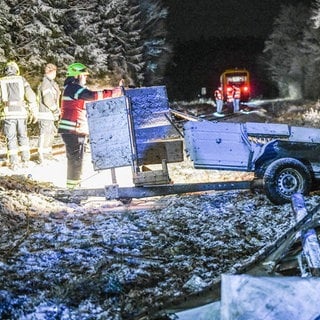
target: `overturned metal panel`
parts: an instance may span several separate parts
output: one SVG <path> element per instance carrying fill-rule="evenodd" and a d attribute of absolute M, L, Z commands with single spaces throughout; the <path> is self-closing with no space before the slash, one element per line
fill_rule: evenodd
<path fill-rule="evenodd" d="M 187 122 L 184 126 L 184 134 L 185 146 L 187 153 L 193 162 L 195 168 L 211 169 L 242 170 L 247 170 L 252 152 L 251 146 L 249 141 L 245 141 L 245 137 L 241 123 L 214 123 L 207 121 L 203 121 L 201 122 Z"/>
<path fill-rule="evenodd" d="M 275 138 L 276 137 L 289 137 L 290 133 L 289 126 L 286 124 L 264 123 L 260 123 L 248 122 L 245 125 L 247 133 L 250 136 L 264 137 L 268 137 L 270 136 Z"/>
<path fill-rule="evenodd" d="M 138 165 L 151 164 L 161 164 L 163 159 L 168 162 L 178 162 L 183 161 L 183 144 L 178 132 L 171 124 L 167 117 L 169 113 L 169 105 L 165 86 L 155 86 L 153 87 L 130 89 L 126 90 L 126 95 L 129 99 L 131 103 L 131 109 L 133 120 L 134 135 L 136 140 L 136 159 Z"/>
<path fill-rule="evenodd" d="M 165 86 L 155 86 L 151 87 L 147 87 L 131 89 L 127 89 L 124 94 L 130 99 L 131 105 L 131 110 L 134 121 L 134 129 L 149 127 L 155 127 L 163 125 L 168 125 L 169 123 L 166 118 L 165 114 L 169 112 L 169 104 L 166 90 Z"/>
<path fill-rule="evenodd" d="M 308 267 L 312 276 L 320 277 L 320 246 L 315 228 L 303 228 L 300 232 L 300 236 L 302 244 L 304 256 L 308 264 Z M 292 207 L 294 211 L 296 218 L 297 223 L 303 219 L 303 218 L 307 216 L 308 212 L 305 203 L 303 195 L 299 193 L 295 193 L 291 198 L 292 202 Z M 307 271 L 303 276 L 308 276 Z M 319 313 L 320 316 L 320 310 Z"/>
<path fill-rule="evenodd" d="M 303 142 L 320 143 L 320 129 L 304 127 L 290 126 L 286 124 L 266 123 L 262 123 L 246 122 L 244 126 L 248 136 L 265 137 L 269 137 L 273 139 L 287 139 L 290 141 L 299 142 Z"/>
<path fill-rule="evenodd" d="M 128 115 L 128 109 L 126 97 L 116 97 L 118 98 L 107 99 L 86 103 L 89 130 L 89 134 L 92 160 L 94 170 L 99 170 L 132 165 L 132 151 L 130 131 L 130 119 Z"/>
<path fill-rule="evenodd" d="M 320 129 L 314 128 L 309 128 L 292 126 L 291 129 L 291 134 L 289 140 L 292 141 L 301 142 L 305 142 L 320 143 Z"/>
<path fill-rule="evenodd" d="M 122 97 L 112 98 L 87 103 L 87 114 L 89 126 L 90 140 L 93 166 L 95 170 L 99 170 L 131 165 L 134 167 L 142 165 L 155 164 L 161 164 L 164 159 L 168 162 L 178 162 L 183 161 L 183 142 L 177 131 L 167 118 L 169 111 L 169 105 L 165 86 L 157 86 L 151 87 L 124 90 L 126 94 Z"/>

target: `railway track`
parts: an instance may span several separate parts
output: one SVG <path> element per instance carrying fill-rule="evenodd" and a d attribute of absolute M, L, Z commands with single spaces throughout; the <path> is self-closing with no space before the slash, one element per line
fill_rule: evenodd
<path fill-rule="evenodd" d="M 55 143 L 52 148 L 53 152 L 53 155 L 57 155 L 62 154 L 65 152 L 65 145 L 61 142 L 57 142 L 59 143 Z M 5 148 L 2 147 L 0 150 L 0 167 L 7 166 L 8 164 L 7 156 L 7 152 Z M 37 147 L 34 147 L 30 148 L 30 154 L 31 160 L 36 160 L 38 155 L 38 149 Z"/>

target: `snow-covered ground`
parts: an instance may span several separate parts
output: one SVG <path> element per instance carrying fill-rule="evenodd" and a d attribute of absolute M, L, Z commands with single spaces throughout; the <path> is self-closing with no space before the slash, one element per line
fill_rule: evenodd
<path fill-rule="evenodd" d="M 32 179 L 44 182 L 52 182 L 56 187 L 65 188 L 66 184 L 67 162 L 65 154 L 55 155 L 53 162 L 46 160 L 40 165 L 33 161 L 30 161 L 29 168 L 18 168 L 15 172 L 4 166 L 0 168 L 0 174 L 5 175 L 19 174 L 26 175 L 30 174 Z M 99 188 L 112 183 L 110 170 L 94 171 L 91 161 L 91 154 L 86 152 L 85 157 L 82 181 L 83 188 Z M 116 169 L 116 172 L 118 183 L 124 186 L 128 186 L 132 185 L 132 176 L 130 167 Z"/>
<path fill-rule="evenodd" d="M 23 175 L 13 178 L 7 177 L 1 191 L 1 203 L 2 212 L 0 220 L 2 231 L 0 238 L 1 259 L 0 264 L 1 298 L 0 316 L 21 319 L 137 319 L 142 313 L 151 319 L 165 304 L 212 285 L 222 273 L 232 272 L 266 244 L 270 243 L 292 225 L 295 219 L 289 204 L 282 206 L 272 205 L 263 194 L 246 191 L 211 192 L 192 195 L 177 195 L 133 201 L 132 205 L 124 206 L 116 201 L 90 199 L 79 205 L 73 203 L 65 204 L 35 192 L 43 185 L 34 181 L 24 180 Z M 238 174 L 200 171 L 198 175 L 186 164 L 178 164 L 171 168 L 174 176 L 184 179 L 211 179 L 211 174 L 222 179 L 239 178 Z M 45 169 L 44 181 L 49 177 L 63 185 L 65 168 L 63 155 L 58 157 L 59 161 L 52 161 L 44 167 L 34 165 L 34 170 L 29 169 L 33 179 Z M 94 180 L 94 187 L 104 186 L 104 178 Z M 313 207 L 319 198 L 315 196 L 308 200 L 309 207 Z M 8 190 L 10 185 L 15 186 L 15 190 Z"/>
<path fill-rule="evenodd" d="M 50 196 L 42 194 L 39 190 L 50 189 L 49 182 L 60 188 L 65 187 L 66 163 L 65 155 L 59 155 L 56 159 L 40 166 L 32 162 L 30 169 L 20 169 L 13 177 L 6 167 L 0 167 L 0 223 L 1 227 L 0 242 L 0 318 L 11 319 L 174 319 L 174 315 L 159 315 L 159 311 L 175 300 L 188 300 L 188 296 L 213 285 L 223 273 L 233 273 L 243 264 L 262 248 L 271 243 L 296 222 L 290 204 L 275 207 L 262 193 L 245 190 L 178 195 L 135 200 L 129 205 L 103 199 L 90 198 L 80 204 L 60 202 Z M 169 173 L 174 182 L 186 182 L 239 180 L 251 178 L 246 173 L 197 170 L 187 161 L 169 165 Z M 112 183 L 110 171 L 94 172 L 87 153 L 82 188 L 99 188 Z M 132 185 L 131 168 L 116 169 L 119 186 Z M 318 194 L 305 198 L 308 209 L 314 208 L 320 201 Z"/>

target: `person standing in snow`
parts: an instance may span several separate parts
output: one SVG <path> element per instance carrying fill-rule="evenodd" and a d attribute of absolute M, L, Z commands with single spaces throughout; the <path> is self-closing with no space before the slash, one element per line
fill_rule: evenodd
<path fill-rule="evenodd" d="M 4 134 L 6 138 L 9 166 L 12 170 L 16 170 L 19 164 L 19 158 L 18 153 L 21 152 L 22 167 L 27 167 L 30 157 L 29 139 L 27 133 L 27 120 L 29 115 L 33 124 L 37 122 L 38 107 L 36 94 L 32 89 L 28 81 L 24 77 L 20 75 L 20 71 L 17 63 L 11 61 L 6 64 L 4 71 L 5 76 L 0 79 L 0 95 L 1 117 L 3 121 L 3 126 Z"/>
<path fill-rule="evenodd" d="M 233 106 L 233 89 L 232 87 L 228 85 L 227 89 L 226 90 L 226 98 L 228 109 L 231 109 Z"/>
<path fill-rule="evenodd" d="M 54 80 L 56 76 L 57 70 L 57 66 L 51 63 L 50 63 L 45 66 L 44 75 L 42 81 L 38 87 L 39 110 L 39 114 L 38 118 L 39 122 L 39 128 L 40 132 L 38 144 L 38 162 L 42 163 L 45 158 L 52 159 L 52 147 L 55 135 L 57 131 L 54 121 L 59 120 L 60 112 L 59 102 L 61 93 L 58 85 Z"/>
<path fill-rule="evenodd" d="M 62 95 L 61 106 L 61 117 L 58 126 L 58 132 L 60 133 L 65 144 L 67 157 L 67 188 L 72 189 L 80 185 L 81 180 L 84 152 L 86 139 L 89 133 L 86 112 L 85 102 L 103 99 L 109 97 L 121 95 L 121 88 L 106 89 L 99 91 L 91 91 L 86 86 L 86 81 L 89 74 L 86 66 L 78 62 L 76 62 L 68 66 L 67 71 L 67 77 L 64 83 L 64 87 Z"/>
<path fill-rule="evenodd" d="M 240 88 L 236 85 L 234 85 L 233 88 L 233 109 L 234 113 L 235 113 L 239 112 L 240 108 L 240 103 L 241 93 Z"/>
<path fill-rule="evenodd" d="M 224 115 L 222 114 L 223 102 L 223 96 L 222 87 L 220 86 L 215 90 L 214 94 L 216 105 L 216 113 L 219 117 L 219 115 Z"/>

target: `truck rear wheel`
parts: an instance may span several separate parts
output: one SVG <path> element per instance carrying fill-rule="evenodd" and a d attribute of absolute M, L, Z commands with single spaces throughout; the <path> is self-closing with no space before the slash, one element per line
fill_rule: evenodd
<path fill-rule="evenodd" d="M 276 204 L 283 204 L 291 201 L 291 196 L 295 193 L 300 193 L 304 195 L 309 194 L 311 188 L 312 180 L 311 175 L 307 167 L 300 161 L 296 159 L 292 158 L 283 158 L 275 161 L 270 164 L 267 168 L 265 172 L 263 177 L 263 181 L 264 187 L 266 194 L 270 201 Z"/>

